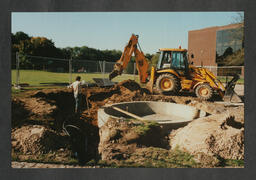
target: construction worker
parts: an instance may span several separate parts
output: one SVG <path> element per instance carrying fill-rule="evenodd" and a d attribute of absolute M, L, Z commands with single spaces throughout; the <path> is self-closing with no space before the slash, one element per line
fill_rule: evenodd
<path fill-rule="evenodd" d="M 72 88 L 74 94 L 75 102 L 75 113 L 78 113 L 80 111 L 80 107 L 81 91 L 81 87 L 82 83 L 80 82 L 81 78 L 82 77 L 78 76 L 76 77 L 76 81 L 72 83 L 72 84 L 68 86 L 68 88 Z"/>

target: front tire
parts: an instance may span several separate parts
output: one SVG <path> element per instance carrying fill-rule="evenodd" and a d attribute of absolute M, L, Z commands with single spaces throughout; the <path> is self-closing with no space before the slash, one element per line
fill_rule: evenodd
<path fill-rule="evenodd" d="M 203 83 L 205 84 L 201 84 L 196 87 L 195 92 L 196 96 L 200 99 L 203 100 L 207 100 L 211 99 L 213 94 L 213 90 L 211 86 L 207 84 Z"/>
<path fill-rule="evenodd" d="M 163 74 L 159 76 L 156 81 L 156 87 L 158 92 L 162 94 L 175 94 L 180 90 L 181 86 L 180 87 L 180 82 L 177 77 L 171 74 Z"/>

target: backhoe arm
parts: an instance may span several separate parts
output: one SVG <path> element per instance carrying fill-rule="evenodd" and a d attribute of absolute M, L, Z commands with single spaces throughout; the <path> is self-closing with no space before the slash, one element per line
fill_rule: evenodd
<path fill-rule="evenodd" d="M 132 35 L 128 43 L 125 47 L 123 52 L 119 60 L 115 63 L 114 68 L 114 70 L 109 74 L 109 78 L 110 80 L 114 78 L 118 75 L 121 75 L 123 71 L 127 66 L 135 49 L 136 44 L 137 46 L 138 41 L 138 37 L 133 34 Z"/>
<path fill-rule="evenodd" d="M 145 83 L 148 75 L 147 73 L 148 63 L 143 53 L 137 49 L 138 40 L 138 36 L 133 34 L 132 35 L 128 43 L 125 47 L 121 57 L 115 64 L 114 66 L 114 70 L 109 74 L 109 78 L 110 80 L 114 78 L 119 75 L 121 75 L 123 71 L 127 66 L 130 60 L 133 53 L 135 54 L 136 66 L 140 77 L 140 81 L 143 83 Z"/>
<path fill-rule="evenodd" d="M 148 68 L 148 63 L 142 51 L 139 51 L 136 47 L 135 52 L 136 68 L 137 68 L 140 79 L 141 84 L 142 83 L 146 83 L 147 82 L 148 72 L 147 74 Z"/>

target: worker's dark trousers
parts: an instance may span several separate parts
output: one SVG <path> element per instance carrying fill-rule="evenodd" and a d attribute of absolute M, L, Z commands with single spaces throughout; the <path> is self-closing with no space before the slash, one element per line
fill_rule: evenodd
<path fill-rule="evenodd" d="M 74 96 L 75 100 L 75 111 L 76 113 L 79 112 L 80 108 L 80 101 L 81 95 L 79 94 L 76 96 Z"/>

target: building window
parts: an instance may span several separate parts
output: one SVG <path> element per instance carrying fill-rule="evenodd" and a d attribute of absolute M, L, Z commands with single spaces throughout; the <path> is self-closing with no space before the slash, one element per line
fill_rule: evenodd
<path fill-rule="evenodd" d="M 216 63 L 220 66 L 238 66 L 243 65 L 244 61 L 244 55 L 243 57 L 244 52 L 243 47 L 243 33 L 242 28 L 235 28 L 237 29 L 232 29 L 220 30 L 216 32 Z"/>

